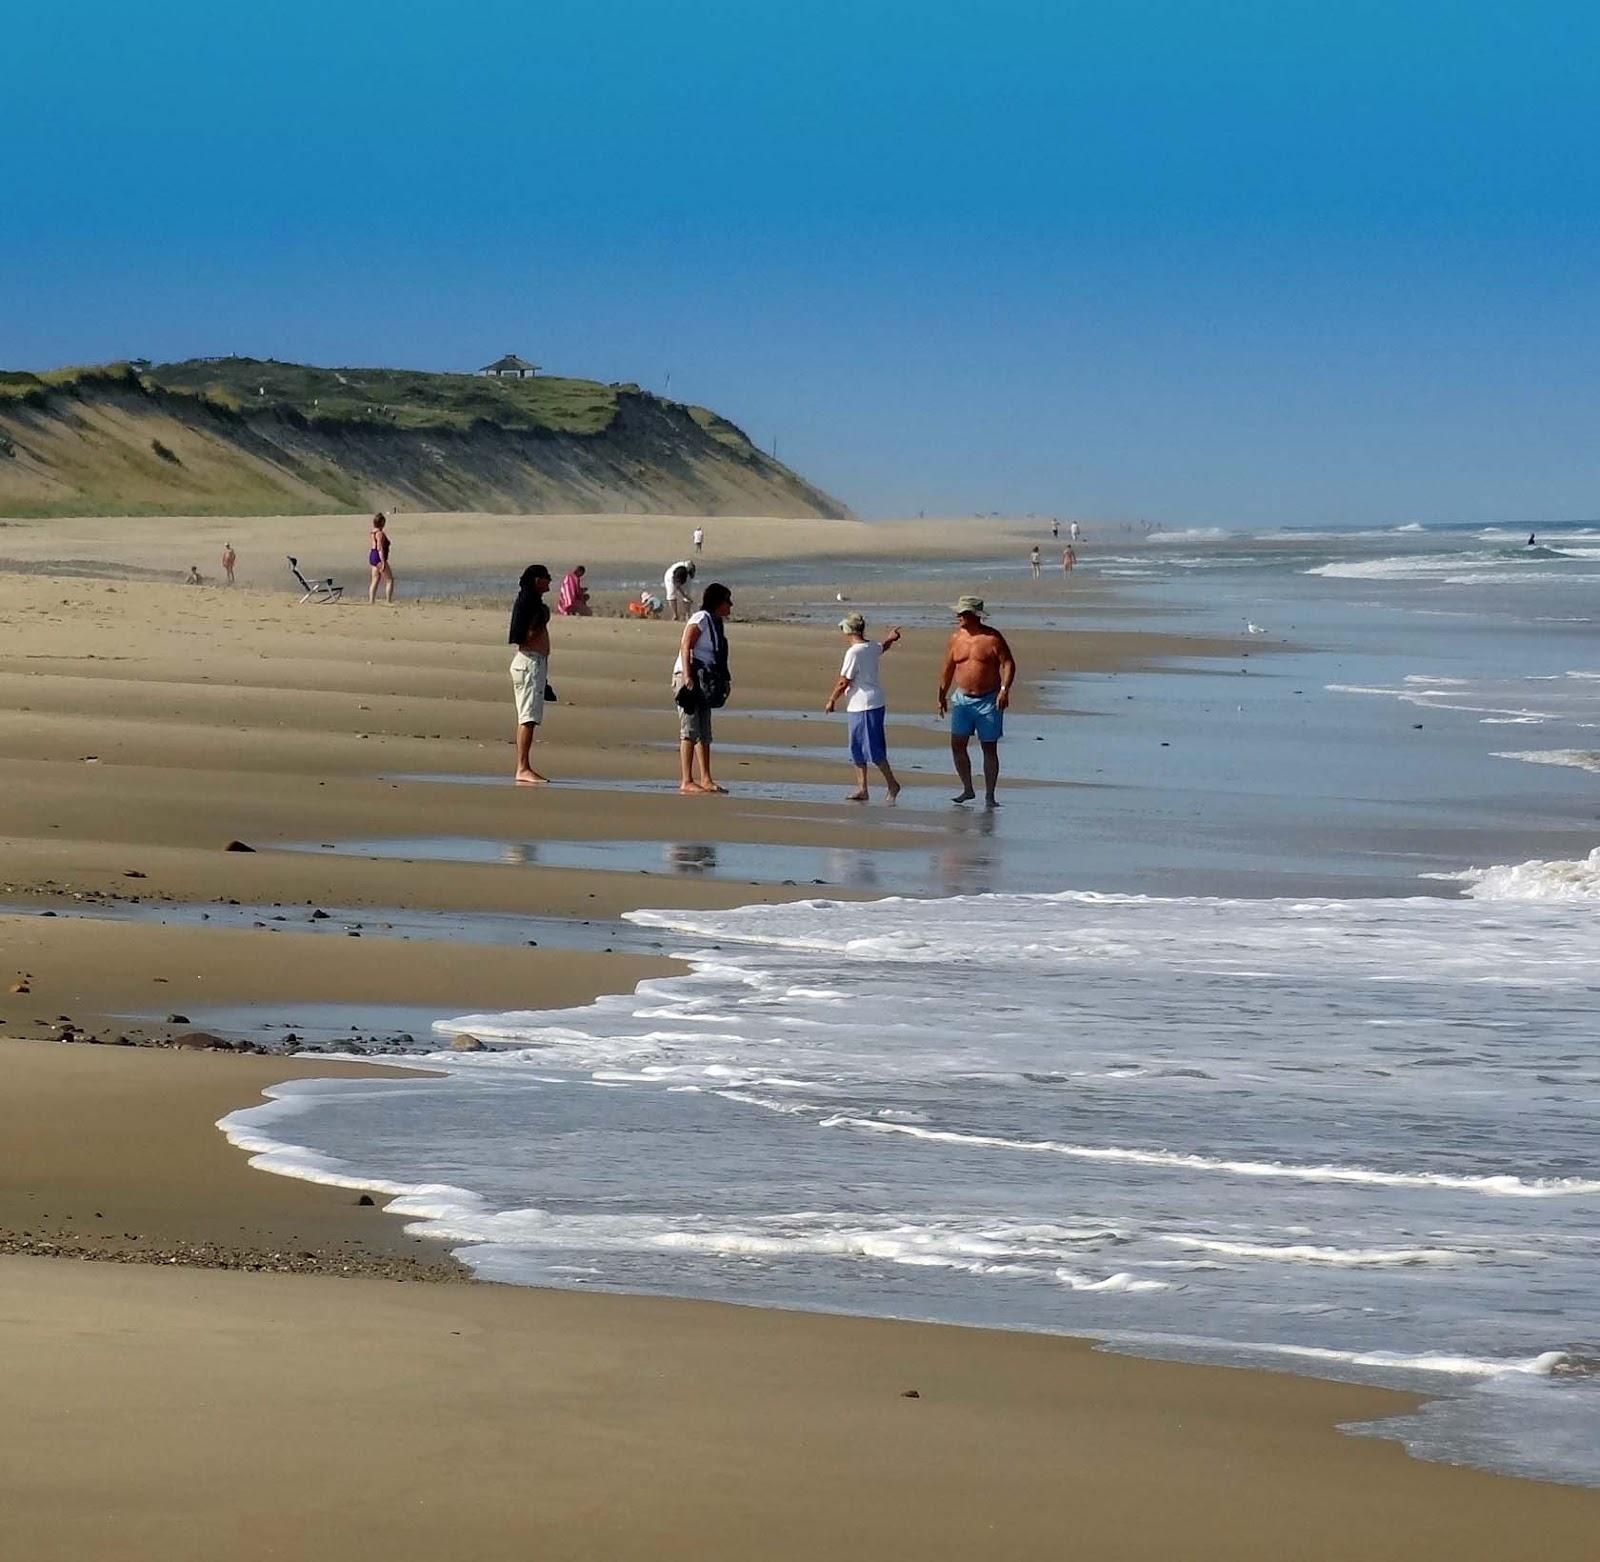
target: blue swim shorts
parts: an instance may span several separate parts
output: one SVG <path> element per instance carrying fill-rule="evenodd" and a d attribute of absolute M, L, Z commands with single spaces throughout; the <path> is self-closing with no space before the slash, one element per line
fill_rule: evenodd
<path fill-rule="evenodd" d="M 847 713 L 850 757 L 855 765 L 864 767 L 870 763 L 881 764 L 886 762 L 885 707 L 880 706 L 869 710 Z"/>
<path fill-rule="evenodd" d="M 958 690 L 952 690 L 948 697 L 950 732 L 953 737 L 970 737 L 976 735 L 981 743 L 999 742 L 1003 736 L 1003 712 L 997 704 L 997 691 L 981 696 L 973 696 Z"/>

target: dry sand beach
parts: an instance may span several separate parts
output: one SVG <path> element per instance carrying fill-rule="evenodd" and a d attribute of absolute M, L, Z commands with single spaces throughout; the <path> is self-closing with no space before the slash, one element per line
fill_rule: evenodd
<path fill-rule="evenodd" d="M 534 755 L 557 786 L 513 789 L 504 612 L 521 564 L 586 562 L 651 581 L 688 547 L 683 518 L 411 517 L 394 521 L 399 604 L 298 607 L 285 591 L 284 553 L 360 592 L 362 517 L 6 522 L 0 537 L 0 988 L 0 1351 L 9 1433 L 0 1461 L 0 1558 L 356 1557 L 1031 1557 L 1588 1560 L 1600 1549 L 1600 1494 L 1421 1463 L 1393 1443 L 1340 1435 L 1339 1425 L 1398 1412 L 1405 1395 L 1250 1371 L 1125 1359 L 1061 1338 L 464 1282 L 453 1260 L 350 1192 L 255 1172 L 213 1125 L 276 1082 L 365 1065 L 115 1044 L 169 1039 L 194 1027 L 167 1017 L 217 1003 L 533 1008 L 572 1004 L 676 967 L 649 953 L 386 938 L 384 910 L 603 918 L 647 904 L 731 906 L 804 893 L 783 884 L 321 853 L 324 840 L 457 836 L 670 842 L 687 808 L 714 842 L 877 851 L 905 844 L 907 820 L 834 803 L 740 798 L 740 781 L 848 781 L 845 764 L 756 752 L 725 766 L 726 800 L 581 786 L 670 777 L 674 728 L 665 683 L 676 630 L 614 617 L 556 621 L 551 676 L 561 695 Z M 918 598 L 917 562 L 1014 548 L 1004 526 L 716 520 L 701 580 L 725 571 L 744 617 L 780 609 L 784 593 L 756 588 L 762 564 L 799 557 L 852 559 Z M 719 733 L 770 750 L 789 741 L 784 721 L 737 713 L 818 708 L 838 662 L 833 630 L 767 620 L 733 625 L 737 699 Z M 1178 635 L 1038 633 L 1014 637 L 1024 672 L 1142 666 L 1219 649 Z M 506 602 L 406 601 L 407 571 L 503 575 Z M 884 662 L 892 710 L 922 709 L 932 697 L 938 638 Z M 895 735 L 909 786 L 948 786 L 947 756 L 932 733 Z M 360 939 L 293 930 L 268 908 L 368 910 Z M 192 560 L 209 576 L 224 539 L 240 551 L 240 590 L 176 585 Z M 182 922 L 102 919 L 138 905 L 199 908 Z M 504 778 L 506 784 L 444 788 L 395 778 L 437 772 Z M 264 910 L 260 926 L 205 926 L 228 902 Z"/>

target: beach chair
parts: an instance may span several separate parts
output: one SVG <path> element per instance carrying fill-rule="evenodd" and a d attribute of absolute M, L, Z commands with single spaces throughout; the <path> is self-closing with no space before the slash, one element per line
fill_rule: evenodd
<path fill-rule="evenodd" d="M 339 601 L 342 596 L 343 587 L 335 584 L 331 578 L 314 582 L 308 580 L 299 569 L 297 557 L 288 556 L 288 562 L 295 579 L 304 593 L 298 605 L 303 605 L 308 602 L 317 602 L 326 603 Z"/>

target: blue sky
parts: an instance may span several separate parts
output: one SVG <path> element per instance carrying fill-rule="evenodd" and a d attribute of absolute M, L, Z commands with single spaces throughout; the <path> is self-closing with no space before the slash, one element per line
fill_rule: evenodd
<path fill-rule="evenodd" d="M 246 11 L 193 0 L 8 6 L 0 65 L 7 124 L 0 174 L 0 367 L 229 352 L 334 363 L 469 368 L 514 349 L 558 372 L 638 382 L 714 406 L 863 514 L 1035 511 L 1148 518 L 1174 526 L 1600 516 L 1595 370 L 1600 358 L 1600 118 L 1592 79 L 1600 16 L 1578 5 L 1452 3 L 938 0 L 540 4 L 537 0 L 283 0 Z"/>

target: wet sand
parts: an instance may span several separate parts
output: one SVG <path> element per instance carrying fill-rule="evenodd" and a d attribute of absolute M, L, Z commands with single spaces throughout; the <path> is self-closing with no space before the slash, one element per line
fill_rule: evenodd
<path fill-rule="evenodd" d="M 1600 1532 L 1600 1495 L 1420 1464 L 1394 1444 L 1340 1436 L 1337 1425 L 1405 1409 L 1405 1396 L 1253 1372 L 1124 1360 L 1067 1340 L 630 1298 L 396 1280 L 461 1277 L 450 1258 L 350 1192 L 256 1173 L 211 1125 L 277 1080 L 362 1066 L 113 1044 L 164 1039 L 193 1027 L 165 1017 L 224 1003 L 418 1005 L 450 1010 L 577 1003 L 672 966 L 648 954 L 309 935 L 283 923 L 257 929 L 92 921 L 71 914 L 97 900 L 472 911 L 607 918 L 649 901 L 722 906 L 804 892 L 785 884 L 279 851 L 287 843 L 432 835 L 672 842 L 692 810 L 697 839 L 871 851 L 902 845 L 912 815 L 823 803 L 400 782 L 397 772 L 510 773 L 504 610 L 435 603 L 298 609 L 281 595 L 30 574 L 0 576 L 0 893 L 21 912 L 0 917 L 1 1363 L 14 1435 L 0 1461 L 8 1547 L 17 1557 L 150 1559 L 234 1555 L 554 1557 L 1113 1556 L 1132 1558 L 1591 1558 Z M 554 777 L 659 778 L 672 762 L 665 686 L 674 628 L 602 618 L 556 624 L 555 706 L 535 758 Z M 734 626 L 738 702 L 753 710 L 820 706 L 838 660 L 835 633 L 765 622 Z M 1207 649 L 1173 636 L 1019 635 L 1024 670 L 1119 667 Z M 173 522 L 71 522 L 71 548 L 154 570 Z M 753 754 L 722 779 L 846 780 L 835 757 Z M 931 700 L 936 643 L 885 659 L 892 710 Z M 457 534 L 483 553 L 528 551 L 506 521 L 475 518 Z M 282 547 L 284 521 L 224 523 L 244 559 Z M 722 731 L 744 743 L 788 744 L 793 724 L 729 714 Z M 918 787 L 945 784 L 936 738 L 906 733 L 904 755 L 930 761 Z M 775 522 L 772 555 L 807 546 Z M 66 1024 L 101 1045 L 53 1041 Z"/>

